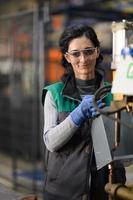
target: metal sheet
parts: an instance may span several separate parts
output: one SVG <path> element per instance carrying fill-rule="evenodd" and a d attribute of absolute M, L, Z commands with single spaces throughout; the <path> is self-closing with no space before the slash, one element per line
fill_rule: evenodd
<path fill-rule="evenodd" d="M 116 160 L 121 160 L 125 166 L 128 166 L 133 163 L 133 128 L 129 128 L 128 126 L 129 125 L 133 125 L 133 116 L 129 113 L 125 112 L 121 112 L 121 121 L 123 121 L 127 126 L 123 124 L 121 124 L 120 133 L 120 143 L 118 147 L 117 147 L 115 151 L 112 151 L 113 148 L 115 143 L 115 122 L 111 119 L 107 117 L 103 116 L 101 118 L 101 116 L 95 119 L 92 124 L 92 136 L 94 148 L 95 155 L 96 159 L 97 169 L 99 169 L 110 163 L 111 161 Z"/>
<path fill-rule="evenodd" d="M 100 169 L 111 162 L 112 161 L 112 157 L 110 152 L 110 148 L 108 142 L 105 130 L 103 120 L 101 116 L 100 116 L 94 120 L 92 124 L 92 138 L 93 142 L 94 150 L 96 161 L 97 169 Z"/>

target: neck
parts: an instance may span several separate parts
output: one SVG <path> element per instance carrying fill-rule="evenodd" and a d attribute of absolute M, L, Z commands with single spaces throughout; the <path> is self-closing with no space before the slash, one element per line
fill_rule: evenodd
<path fill-rule="evenodd" d="M 77 79 L 84 80 L 91 80 L 95 78 L 95 75 L 90 74 L 88 75 L 83 75 L 85 74 L 76 76 Z"/>

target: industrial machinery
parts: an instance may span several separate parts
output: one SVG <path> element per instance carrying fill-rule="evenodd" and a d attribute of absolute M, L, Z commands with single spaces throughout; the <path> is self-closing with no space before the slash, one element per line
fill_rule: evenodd
<path fill-rule="evenodd" d="M 97 90 L 94 96 L 93 102 L 96 108 L 101 114 L 109 119 L 108 127 L 105 127 L 106 137 L 104 140 L 104 147 L 107 145 L 108 155 L 103 156 L 104 149 L 98 144 L 95 134 L 95 124 L 93 127 L 93 134 L 92 138 L 94 143 L 97 142 L 98 146 L 95 150 L 96 160 L 98 169 L 107 164 L 108 164 L 110 172 L 109 183 L 105 187 L 106 192 L 109 193 L 109 199 L 116 198 L 128 200 L 133 200 L 133 184 L 129 185 L 121 185 L 113 184 L 111 180 L 112 164 L 114 160 L 122 160 L 122 161 L 126 167 L 133 163 L 133 22 L 125 20 L 120 21 L 122 22 L 113 22 L 112 25 L 113 42 L 112 61 L 111 70 L 112 68 L 112 84 L 105 85 Z M 98 99 L 108 99 L 108 105 L 109 105 L 108 109 L 106 108 L 99 109 L 96 103 Z M 114 135 L 109 140 L 108 135 L 110 124 L 114 129 Z M 102 156 L 97 156 L 97 151 L 100 155 Z M 100 129 L 103 126 L 99 125 Z M 99 120 L 97 120 L 97 123 L 99 123 Z"/>

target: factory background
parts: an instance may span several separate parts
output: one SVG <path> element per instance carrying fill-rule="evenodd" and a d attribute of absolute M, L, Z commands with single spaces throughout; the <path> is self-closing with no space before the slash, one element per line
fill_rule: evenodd
<path fill-rule="evenodd" d="M 120 21 L 124 19 L 131 21 L 133 20 L 133 5 L 132 1 L 116 0 L 117 1 L 103 0 L 30 0 L 25 0 L 21 1 L 13 0 L 0 0 L 0 158 L 0 183 L 20 193 L 30 194 L 32 193 L 38 195 L 41 200 L 43 196 L 44 182 L 45 177 L 44 170 L 44 152 L 45 150 L 42 137 L 43 133 L 43 107 L 41 103 L 41 95 L 42 89 L 45 85 L 59 80 L 63 72 L 60 62 L 60 53 L 58 47 L 58 40 L 61 33 L 66 26 L 75 23 L 86 23 L 94 27 L 99 37 L 101 43 L 102 51 L 104 58 L 105 79 L 111 82 L 112 41 L 111 25 L 113 21 Z"/>

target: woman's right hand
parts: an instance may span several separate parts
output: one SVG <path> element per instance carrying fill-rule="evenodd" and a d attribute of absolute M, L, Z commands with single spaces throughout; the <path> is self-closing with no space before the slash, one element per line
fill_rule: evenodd
<path fill-rule="evenodd" d="M 73 110 L 70 114 L 71 117 L 73 122 L 78 126 L 80 126 L 83 122 L 89 118 L 96 117 L 99 115 L 99 114 L 95 108 L 94 109 L 93 102 L 93 95 L 86 95 L 81 102 L 78 107 Z M 97 104 L 100 109 L 103 105 L 102 100 L 99 100 L 97 103 Z"/>

